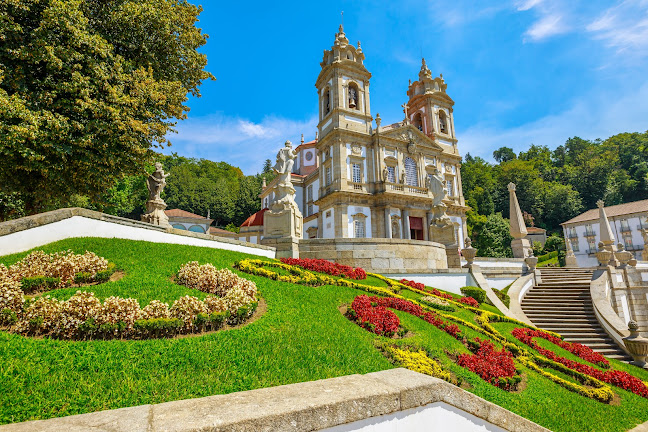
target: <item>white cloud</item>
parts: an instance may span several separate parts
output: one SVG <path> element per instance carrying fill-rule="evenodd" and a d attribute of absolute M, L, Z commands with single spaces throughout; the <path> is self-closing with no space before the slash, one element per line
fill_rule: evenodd
<path fill-rule="evenodd" d="M 576 136 L 586 139 L 607 138 L 620 132 L 645 132 L 648 128 L 648 104 L 644 101 L 648 100 L 648 80 L 644 84 L 621 95 L 611 91 L 605 92 L 595 92 L 582 96 L 568 109 L 561 113 L 548 115 L 538 120 L 507 129 L 501 128 L 486 124 L 474 125 L 463 131 L 458 131 L 459 147 L 462 154 L 470 153 L 474 156 L 479 156 L 492 161 L 492 152 L 503 146 L 511 147 L 517 152 L 525 150 L 532 144 L 545 145 L 552 149 L 565 143 L 568 138 Z"/>
<path fill-rule="evenodd" d="M 525 11 L 537 6 L 543 2 L 543 0 L 525 0 L 527 1 L 522 1 L 517 3 L 517 10 L 520 11 Z"/>
<path fill-rule="evenodd" d="M 618 5 L 609 8 L 587 26 L 586 29 L 594 35 L 592 36 L 603 41 L 607 46 L 614 49 L 618 52 L 636 57 L 642 57 L 648 55 L 648 0 L 627 0 Z"/>
<path fill-rule="evenodd" d="M 539 41 L 559 34 L 566 33 L 569 29 L 563 22 L 563 17 L 559 14 L 547 14 L 532 25 L 525 33 L 530 38 L 535 41 Z"/>
<path fill-rule="evenodd" d="M 270 116 L 257 123 L 245 119 L 230 117 L 220 113 L 200 117 L 190 117 L 186 120 L 179 122 L 177 127 L 178 133 L 170 136 L 170 140 L 173 144 L 166 152 L 176 152 L 183 156 L 208 159 L 215 161 L 223 161 L 242 169 L 245 174 L 253 174 L 261 171 L 263 163 L 267 158 L 273 160 L 277 152 L 286 140 L 291 140 L 295 146 L 299 144 L 300 136 L 303 132 L 306 141 L 314 138 L 317 121 L 315 117 L 303 121 Z"/>

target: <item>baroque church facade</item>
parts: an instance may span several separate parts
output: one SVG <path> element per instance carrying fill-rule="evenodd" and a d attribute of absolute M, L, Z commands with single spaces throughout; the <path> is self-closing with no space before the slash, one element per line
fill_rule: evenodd
<path fill-rule="evenodd" d="M 303 216 L 302 238 L 390 238 L 433 241 L 429 229 L 433 196 L 429 188 L 432 174 L 444 179 L 447 214 L 454 226 L 457 245 L 461 249 L 466 235 L 466 207 L 462 191 L 460 166 L 461 158 L 457 145 L 453 117 L 453 101 L 446 92 L 446 84 L 442 76 L 434 78 L 423 59 L 418 81 L 408 83 L 408 102 L 403 105 L 405 117 L 402 121 L 383 126 L 380 116 L 372 117 L 369 93 L 371 74 L 364 65 L 365 57 L 360 45 L 352 46 L 341 27 L 330 50 L 325 50 L 316 84 L 319 103 L 318 135 L 315 140 L 301 143 L 295 150 L 297 156 L 291 177 L 296 193 L 296 201 Z M 274 200 L 273 189 L 275 181 L 265 186 L 260 196 L 263 210 L 269 208 Z M 264 231 L 247 226 L 247 240 L 257 242 L 261 240 Z"/>

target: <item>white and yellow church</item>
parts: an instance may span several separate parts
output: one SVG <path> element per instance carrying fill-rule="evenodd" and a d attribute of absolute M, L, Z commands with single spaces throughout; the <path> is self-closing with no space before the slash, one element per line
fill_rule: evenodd
<path fill-rule="evenodd" d="M 455 226 L 458 249 L 462 247 L 466 235 L 466 208 L 462 190 L 460 167 L 461 158 L 454 129 L 453 108 L 454 102 L 446 92 L 447 86 L 442 76 L 434 78 L 423 59 L 418 81 L 410 82 L 407 90 L 408 100 L 403 106 L 406 117 L 400 122 L 382 126 L 380 115 L 372 116 L 369 91 L 371 74 L 364 65 L 365 57 L 360 45 L 352 46 L 341 27 L 330 50 L 325 50 L 319 75 L 315 83 L 319 100 L 318 138 L 309 142 L 302 142 L 295 150 L 297 154 L 291 180 L 296 191 L 296 201 L 303 216 L 302 239 L 363 238 L 432 241 L 428 228 L 432 217 L 431 206 L 433 199 L 428 186 L 430 177 L 438 170 L 445 182 L 447 214 Z M 263 238 L 263 211 L 253 215 L 243 224 L 239 239 L 257 243 Z M 269 208 L 274 199 L 272 182 L 265 186 L 260 196 L 263 210 Z"/>

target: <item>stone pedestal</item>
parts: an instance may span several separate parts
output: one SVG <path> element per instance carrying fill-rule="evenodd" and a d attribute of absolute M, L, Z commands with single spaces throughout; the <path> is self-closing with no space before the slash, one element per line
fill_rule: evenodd
<path fill-rule="evenodd" d="M 299 258 L 299 243 L 300 239 L 296 237 L 267 238 L 266 238 L 264 237 L 261 241 L 262 245 L 273 247 L 276 249 L 276 258 Z M 265 221 L 265 214 L 264 219 Z"/>
<path fill-rule="evenodd" d="M 577 259 L 573 251 L 568 251 L 568 253 L 565 258 L 566 267 L 578 267 Z"/>
<path fill-rule="evenodd" d="M 461 258 L 459 252 L 459 247 L 458 240 L 456 237 L 456 224 L 451 222 L 447 216 L 444 218 L 440 218 L 433 221 L 429 229 L 429 235 L 430 241 L 440 243 L 445 246 L 447 259 L 448 268 L 461 268 Z"/>
<path fill-rule="evenodd" d="M 147 213 L 141 216 L 141 221 L 149 223 L 160 226 L 166 228 L 171 228 L 168 218 L 164 211 L 167 206 L 165 202 L 159 198 L 155 200 L 150 200 L 146 202 Z"/>
<path fill-rule="evenodd" d="M 292 237 L 301 238 L 302 230 L 302 216 L 299 210 L 291 207 L 280 211 L 269 210 L 264 213 L 264 238 L 271 238 Z"/>
<path fill-rule="evenodd" d="M 519 238 L 512 240 L 511 245 L 513 252 L 514 258 L 525 258 L 531 255 L 532 249 L 531 245 L 528 239 L 524 238 Z"/>

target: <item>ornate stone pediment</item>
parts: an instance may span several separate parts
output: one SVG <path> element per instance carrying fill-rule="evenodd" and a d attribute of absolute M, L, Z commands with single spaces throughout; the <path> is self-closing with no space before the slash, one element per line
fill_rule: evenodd
<path fill-rule="evenodd" d="M 381 138 L 391 138 L 402 142 L 407 145 L 409 153 L 414 153 L 421 148 L 431 148 L 436 150 L 443 151 L 443 148 L 437 144 L 430 138 L 424 134 L 415 127 L 411 125 L 406 125 L 381 133 Z"/>

